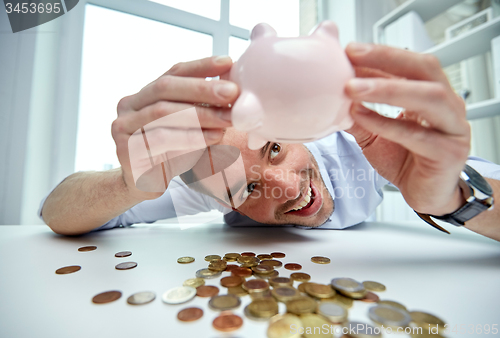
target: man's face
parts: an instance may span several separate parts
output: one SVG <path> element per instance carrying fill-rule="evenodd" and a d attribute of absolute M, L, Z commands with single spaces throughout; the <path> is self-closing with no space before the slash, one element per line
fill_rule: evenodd
<path fill-rule="evenodd" d="M 246 175 L 246 201 L 237 207 L 237 211 L 260 223 L 269 224 L 293 224 L 313 227 L 323 225 L 334 210 L 334 203 L 321 177 L 317 163 L 313 156 L 303 144 L 294 144 L 268 143 L 262 149 L 250 150 L 247 146 L 247 134 L 236 130 L 232 128 L 228 128 L 220 144 L 234 146 L 240 150 L 244 164 Z"/>

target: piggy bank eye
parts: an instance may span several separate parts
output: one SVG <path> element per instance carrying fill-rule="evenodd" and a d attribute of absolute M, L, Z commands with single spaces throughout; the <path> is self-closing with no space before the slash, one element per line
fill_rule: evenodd
<path fill-rule="evenodd" d="M 281 145 L 278 143 L 274 143 L 272 147 L 271 146 L 270 155 L 270 159 L 274 159 L 279 153 L 281 150 Z"/>

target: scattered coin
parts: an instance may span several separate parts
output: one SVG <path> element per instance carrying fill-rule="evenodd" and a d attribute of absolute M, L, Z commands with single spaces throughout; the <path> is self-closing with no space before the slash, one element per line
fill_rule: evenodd
<path fill-rule="evenodd" d="M 271 256 L 275 258 L 284 258 L 287 256 L 283 253 L 279 252 L 275 252 L 271 253 Z"/>
<path fill-rule="evenodd" d="M 311 278 L 312 277 L 308 274 L 304 273 L 292 273 L 290 276 L 291 279 L 298 282 L 306 282 L 310 280 Z"/>
<path fill-rule="evenodd" d="M 361 284 L 363 284 L 366 290 L 376 292 L 382 292 L 386 290 L 385 284 L 384 286 L 383 284 L 373 281 L 365 281 Z"/>
<path fill-rule="evenodd" d="M 344 307 L 344 308 L 348 309 L 352 307 L 353 305 L 353 299 L 346 297 L 338 293 L 332 298 L 326 299 L 321 299 L 322 303 L 323 301 L 328 302 L 332 302 Z"/>
<path fill-rule="evenodd" d="M 217 255 L 208 255 L 204 257 L 205 261 L 209 261 L 209 262 L 213 260 L 220 260 L 221 258 L 221 256 Z"/>
<path fill-rule="evenodd" d="M 345 322 L 347 319 L 348 312 L 345 308 L 339 305 L 332 302 L 321 302 L 318 306 L 318 314 L 320 314 L 324 316 L 334 323 L 337 324 Z"/>
<path fill-rule="evenodd" d="M 231 287 L 227 289 L 228 294 L 231 294 L 236 296 L 241 297 L 248 295 L 248 292 L 243 289 L 241 285 L 236 287 Z M 255 294 L 257 293 L 252 293 Z"/>
<path fill-rule="evenodd" d="M 328 264 L 330 263 L 330 259 L 326 257 L 319 256 L 315 256 L 311 258 L 311 260 L 313 263 L 322 264 Z"/>
<path fill-rule="evenodd" d="M 119 264 L 118 264 L 114 267 L 118 270 L 126 270 L 134 268 L 138 265 L 137 264 L 136 262 L 124 262 Z"/>
<path fill-rule="evenodd" d="M 303 326 L 302 322 L 298 316 L 291 314 L 286 314 L 282 315 L 278 315 L 272 318 L 271 318 L 269 326 L 267 330 L 267 338 L 300 338 L 301 336 L 298 330 L 293 331 L 289 328 L 297 327 L 296 328 L 304 327 Z"/>
<path fill-rule="evenodd" d="M 197 320 L 203 316 L 203 310 L 199 308 L 195 307 L 191 307 L 182 310 L 178 312 L 177 317 L 180 321 L 189 322 Z"/>
<path fill-rule="evenodd" d="M 380 330 L 376 330 L 375 327 L 365 323 L 359 322 L 349 322 L 345 324 L 344 323 L 344 327 L 343 331 L 349 332 L 348 337 L 353 338 L 365 338 L 378 337 L 382 337 Z"/>
<path fill-rule="evenodd" d="M 306 296 L 300 296 L 291 300 L 286 303 L 287 311 L 294 314 L 299 315 L 315 312 L 317 307 L 317 302 L 311 298 Z"/>
<path fill-rule="evenodd" d="M 428 331 L 429 333 L 430 327 L 430 326 L 435 327 L 437 326 L 439 331 L 443 331 L 445 328 L 445 322 L 436 316 L 425 312 L 415 311 L 413 311 L 409 313 L 413 322 L 419 327 L 422 327 L 424 331 Z"/>
<path fill-rule="evenodd" d="M 208 304 L 209 306 L 212 310 L 221 311 L 226 311 L 234 309 L 240 306 L 241 302 L 239 297 L 231 294 L 227 294 L 229 295 L 221 295 L 215 296 L 211 298 Z"/>
<path fill-rule="evenodd" d="M 365 296 L 365 297 L 360 299 L 361 301 L 366 302 L 375 302 L 375 303 L 379 301 L 379 296 L 374 293 L 370 291 L 368 291 Z"/>
<path fill-rule="evenodd" d="M 273 267 L 271 266 L 259 264 L 260 265 L 255 266 L 251 268 L 253 272 L 260 274 L 268 274 L 273 272 L 274 271 L 275 271 Z"/>
<path fill-rule="evenodd" d="M 246 268 L 238 267 L 239 268 L 234 268 L 231 272 L 232 275 L 239 276 L 244 278 L 248 277 L 252 275 L 252 271 L 250 268 Z"/>
<path fill-rule="evenodd" d="M 223 277 L 220 281 L 221 285 L 224 287 L 235 287 L 241 285 L 243 282 L 244 281 L 242 277 L 238 276 L 229 276 L 227 277 Z"/>
<path fill-rule="evenodd" d="M 266 281 L 257 279 L 250 279 L 242 284 L 242 288 L 248 292 L 250 293 L 257 292 L 263 292 L 269 289 L 269 285 Z"/>
<path fill-rule="evenodd" d="M 305 285 L 305 290 L 307 294 L 313 297 L 318 298 L 330 298 L 334 296 L 335 295 L 335 291 L 333 290 L 331 286 L 322 284 L 312 283 L 310 283 Z"/>
<path fill-rule="evenodd" d="M 196 288 L 196 295 L 199 297 L 213 297 L 219 294 L 219 288 L 215 286 L 211 286 L 203 285 Z"/>
<path fill-rule="evenodd" d="M 244 309 L 244 311 L 243 311 L 246 317 L 251 320 L 256 321 L 265 322 L 269 320 L 269 318 L 265 317 L 259 318 L 261 317 L 254 316 L 249 310 L 249 305 L 247 305 Z"/>
<path fill-rule="evenodd" d="M 96 304 L 100 304 L 109 303 L 117 300 L 121 297 L 122 293 L 119 291 L 108 291 L 106 292 L 100 293 L 93 297 L 92 302 Z"/>
<path fill-rule="evenodd" d="M 260 265 L 266 265 L 270 266 L 274 268 L 279 268 L 283 266 L 282 262 L 272 259 L 274 260 L 265 260 L 260 263 Z"/>
<path fill-rule="evenodd" d="M 227 266 L 227 262 L 223 260 L 211 260 L 209 264 L 208 269 L 214 271 L 223 271 L 225 270 Z"/>
<path fill-rule="evenodd" d="M 239 267 L 238 266 L 234 264 L 229 264 L 225 267 L 227 268 L 223 271 L 227 271 L 230 272 L 234 269 Z"/>
<path fill-rule="evenodd" d="M 177 262 L 181 264 L 187 264 L 191 263 L 195 261 L 195 258 L 186 256 L 187 257 L 181 257 L 177 259 Z"/>
<path fill-rule="evenodd" d="M 275 270 L 270 273 L 262 274 L 258 273 L 254 273 L 254 276 L 258 278 L 263 279 L 270 280 L 268 279 L 274 278 L 278 276 L 280 276 L 279 275 L 278 271 Z"/>
<path fill-rule="evenodd" d="M 116 257 L 120 258 L 125 257 L 131 256 L 132 254 L 132 252 L 128 251 L 123 251 L 116 253 L 115 256 Z"/>
<path fill-rule="evenodd" d="M 219 271 L 214 271 L 207 269 L 201 269 L 197 271 L 196 272 L 196 277 L 201 278 L 207 279 L 211 279 L 219 277 L 221 274 L 221 272 Z"/>
<path fill-rule="evenodd" d="M 299 264 L 295 263 L 288 263 L 284 265 L 285 269 L 292 270 L 301 270 L 302 268 L 303 267 Z"/>
<path fill-rule="evenodd" d="M 389 300 L 380 300 L 376 303 L 379 305 L 386 305 L 394 307 L 402 310 L 407 311 L 407 307 L 397 302 Z"/>
<path fill-rule="evenodd" d="M 307 313 L 300 316 L 300 318 L 303 324 L 304 332 L 304 338 L 321 338 L 319 337 L 329 338 L 333 337 L 333 336 L 330 330 L 326 330 L 326 334 L 324 329 L 325 327 L 329 328 L 331 326 L 331 322 L 326 318 L 320 315 L 316 314 Z"/>
<path fill-rule="evenodd" d="M 272 296 L 277 300 L 281 302 L 286 303 L 293 299 L 294 299 L 300 296 L 298 290 L 290 286 L 281 286 L 279 287 L 274 287 L 272 291 L 271 292 Z"/>
<path fill-rule="evenodd" d="M 86 246 L 78 248 L 78 251 L 81 252 L 87 252 L 96 250 L 98 248 L 95 246 Z"/>
<path fill-rule="evenodd" d="M 379 325 L 383 325 L 387 327 L 395 328 L 408 326 L 412 319 L 409 314 L 405 311 L 391 306 L 383 305 L 378 305 L 370 308 L 368 312 L 369 318 Z"/>
<path fill-rule="evenodd" d="M 331 285 L 334 289 L 348 297 L 355 299 L 360 299 L 365 297 L 367 291 L 362 284 L 351 278 L 336 278 L 331 280 Z"/>
<path fill-rule="evenodd" d="M 226 253 L 224 257 L 225 260 L 228 261 L 237 261 L 238 258 L 242 256 L 238 253 Z"/>
<path fill-rule="evenodd" d="M 218 330 L 220 331 L 227 332 L 234 331 L 240 328 L 243 324 L 243 322 L 242 318 L 236 315 L 232 314 L 221 314 L 221 315 L 215 318 L 213 322 L 213 327 Z"/>
<path fill-rule="evenodd" d="M 177 304 L 184 303 L 194 298 L 197 293 L 197 289 L 187 286 L 183 286 L 181 287 L 177 287 L 169 290 L 164 293 L 162 297 L 163 302 L 170 304 Z"/>
<path fill-rule="evenodd" d="M 274 277 L 270 279 L 269 280 L 269 284 L 274 287 L 287 286 L 293 286 L 293 280 L 289 278 L 285 277 Z"/>
<path fill-rule="evenodd" d="M 269 318 L 277 314 L 279 310 L 278 303 L 272 298 L 259 298 L 261 299 L 256 299 L 251 302 L 248 306 L 248 312 L 252 315 L 259 318 Z"/>
<path fill-rule="evenodd" d="M 273 298 L 273 297 L 270 290 L 269 289 L 261 292 L 256 292 L 248 293 L 250 296 L 252 300 L 258 299 L 261 298 Z"/>
<path fill-rule="evenodd" d="M 241 253 L 241 256 L 247 256 L 249 257 L 256 256 L 256 254 L 252 252 L 245 252 Z"/>
<path fill-rule="evenodd" d="M 205 280 L 202 278 L 191 278 L 184 281 L 183 286 L 187 286 L 197 288 L 205 284 Z"/>
<path fill-rule="evenodd" d="M 56 274 L 68 274 L 76 272 L 80 270 L 81 268 L 81 266 L 75 265 L 73 266 L 68 266 L 60 268 L 55 271 Z"/>
<path fill-rule="evenodd" d="M 144 292 L 140 292 L 133 294 L 127 298 L 127 303 L 133 305 L 141 305 L 149 303 L 153 301 L 156 297 L 155 293 L 153 292 L 146 291 Z"/>
<path fill-rule="evenodd" d="M 272 260 L 273 258 L 273 256 L 268 254 L 260 254 L 256 256 L 258 257 L 256 258 L 259 258 L 261 260 Z"/>

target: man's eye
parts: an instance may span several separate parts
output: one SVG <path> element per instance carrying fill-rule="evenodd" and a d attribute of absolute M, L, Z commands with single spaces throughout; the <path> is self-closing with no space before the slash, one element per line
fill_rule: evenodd
<path fill-rule="evenodd" d="M 242 197 L 242 200 L 246 199 L 253 191 L 255 188 L 257 184 L 254 182 L 247 186 L 247 188 L 243 193 L 241 199 Z"/>
<path fill-rule="evenodd" d="M 274 143 L 272 147 L 271 146 L 270 154 L 270 158 L 273 159 L 278 155 L 281 150 L 281 145 L 278 143 Z"/>

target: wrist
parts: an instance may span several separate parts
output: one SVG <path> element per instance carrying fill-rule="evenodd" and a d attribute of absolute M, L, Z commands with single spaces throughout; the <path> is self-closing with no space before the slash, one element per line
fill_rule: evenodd
<path fill-rule="evenodd" d="M 427 213 L 428 214 L 435 216 L 442 216 L 450 214 L 456 211 L 464 205 L 465 205 L 467 201 L 465 200 L 463 191 L 462 191 L 461 187 L 457 185 L 456 189 L 455 189 L 452 197 L 447 204 L 446 203 L 443 207 L 439 208 Z"/>
<path fill-rule="evenodd" d="M 158 198 L 164 193 L 162 192 L 149 192 L 143 191 L 137 188 L 134 183 L 126 179 L 126 175 L 121 166 L 117 172 L 116 183 L 119 189 L 124 192 L 125 195 L 132 201 L 136 204 L 146 200 L 150 200 Z"/>

